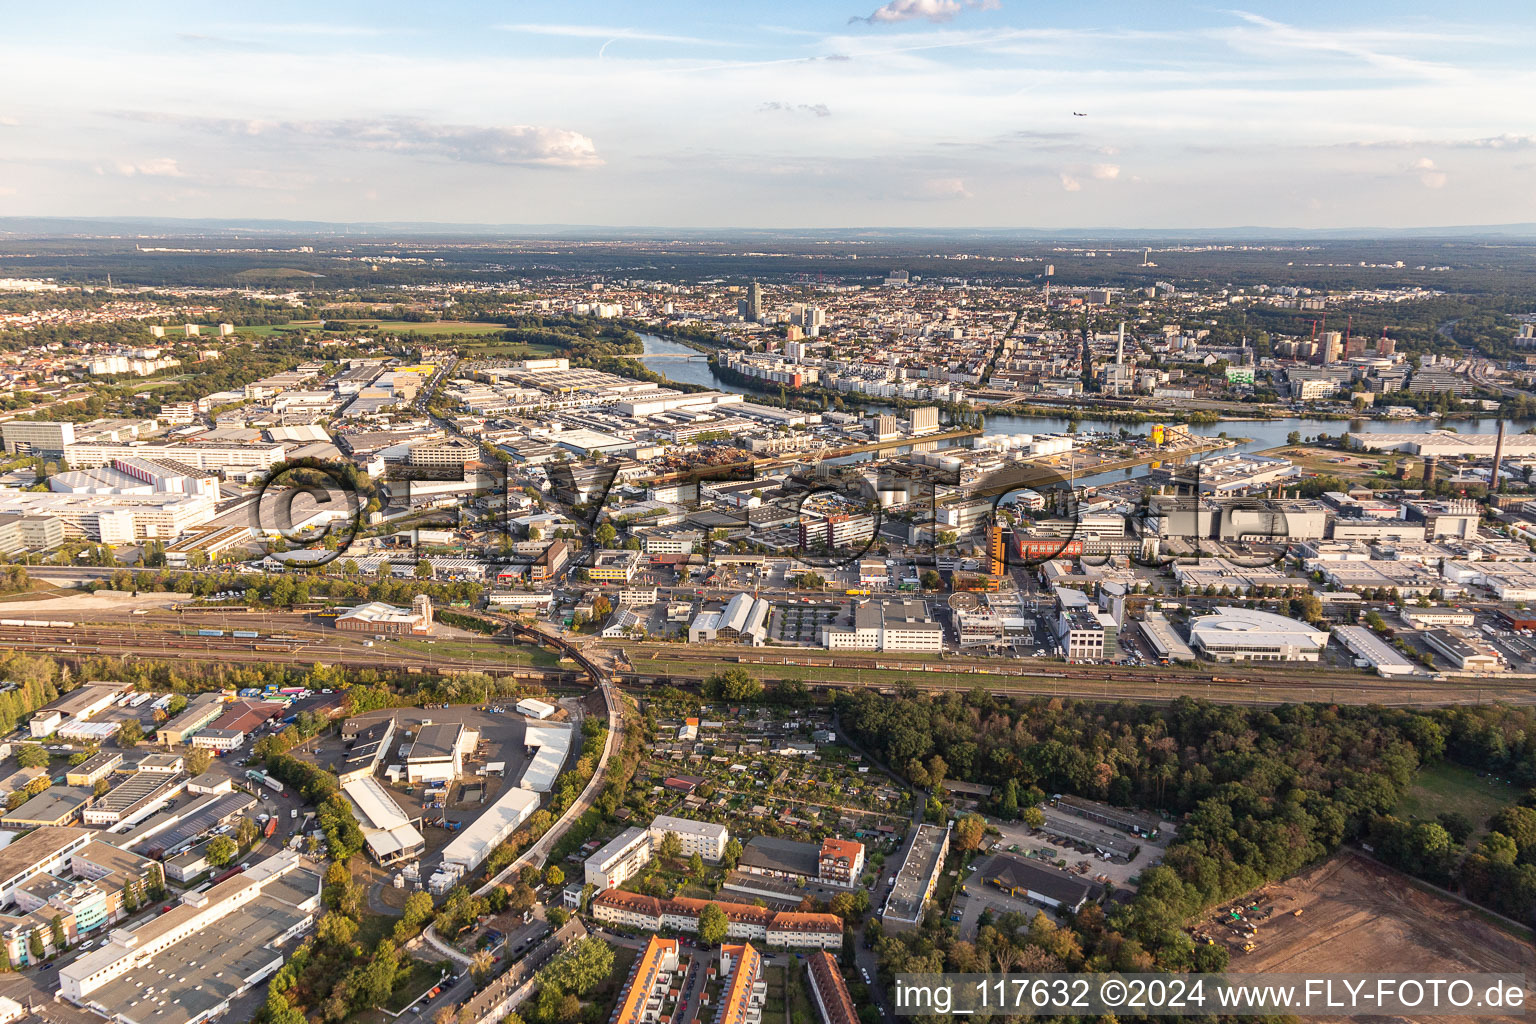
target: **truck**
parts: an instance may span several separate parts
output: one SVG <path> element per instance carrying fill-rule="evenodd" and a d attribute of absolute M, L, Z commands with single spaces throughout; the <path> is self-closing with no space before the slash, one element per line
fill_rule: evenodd
<path fill-rule="evenodd" d="M 268 819 L 262 834 L 265 838 L 271 838 L 275 833 L 277 825 L 277 821 L 276 816 Z"/>
<path fill-rule="evenodd" d="M 212 878 L 209 883 L 210 887 L 235 876 L 245 870 L 243 866 L 238 865 L 228 869 Z"/>

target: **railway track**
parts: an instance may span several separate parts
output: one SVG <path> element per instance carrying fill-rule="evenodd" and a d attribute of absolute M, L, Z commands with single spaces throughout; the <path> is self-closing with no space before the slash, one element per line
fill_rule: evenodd
<path fill-rule="evenodd" d="M 618 686 L 641 691 L 662 681 L 688 687 L 702 682 L 709 672 L 695 666 L 702 660 L 716 656 L 721 664 L 741 664 L 769 681 L 796 677 L 774 668 L 821 668 L 876 673 L 885 678 L 803 679 L 813 689 L 888 690 L 903 684 L 928 692 L 966 691 L 978 685 L 997 695 L 1022 698 L 1043 696 L 1164 703 L 1186 696 L 1226 703 L 1269 705 L 1302 702 L 1430 706 L 1497 701 L 1536 705 L 1536 687 L 1523 681 L 1491 679 L 1467 682 L 1425 680 L 1411 683 L 1339 672 L 1285 672 L 1254 668 L 1237 677 L 1230 666 L 1216 671 L 1154 667 L 1134 672 L 1118 666 L 1050 665 L 1010 672 L 996 661 L 979 663 L 953 661 L 901 663 L 885 659 L 781 657 L 770 659 L 629 647 L 626 653 L 659 662 L 678 661 L 678 669 L 622 670 L 611 677 Z M 65 657 L 111 656 L 227 663 L 318 662 L 346 669 L 379 668 L 381 655 L 339 641 L 336 632 L 285 624 L 283 634 L 253 638 L 193 635 L 171 628 L 176 620 L 160 618 L 155 629 L 78 625 L 67 631 L 31 626 L 0 626 L 0 647 Z M 485 657 L 429 653 L 394 647 L 387 654 L 390 665 L 421 673 L 476 671 L 541 680 L 556 686 L 605 677 L 607 671 L 563 637 L 521 623 L 503 620 L 506 626 L 498 638 L 538 644 L 571 659 L 573 666 L 512 666 L 495 662 L 496 638 L 487 638 Z M 962 681 L 941 676 L 960 674 L 970 677 Z"/>

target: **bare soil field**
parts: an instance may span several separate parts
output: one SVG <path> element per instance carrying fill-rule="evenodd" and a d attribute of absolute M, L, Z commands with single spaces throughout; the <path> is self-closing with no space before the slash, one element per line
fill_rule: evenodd
<path fill-rule="evenodd" d="M 1278 884 L 1266 886 L 1237 902 L 1275 908 L 1270 916 L 1257 918 L 1253 952 L 1242 953 L 1242 941 L 1226 927 L 1204 920 L 1200 929 L 1232 947 L 1230 970 L 1235 973 L 1278 972 L 1301 973 L 1375 973 L 1414 974 L 1428 977 L 1470 973 L 1524 974 L 1528 980 L 1536 977 L 1536 945 L 1492 924 L 1472 908 L 1415 886 L 1409 878 L 1360 856 L 1344 853 L 1313 869 Z M 1524 1016 L 1478 1016 L 1479 1021 L 1520 1021 Z M 1467 1021 L 1467 1017 L 1415 1017 L 1415 1021 Z"/>

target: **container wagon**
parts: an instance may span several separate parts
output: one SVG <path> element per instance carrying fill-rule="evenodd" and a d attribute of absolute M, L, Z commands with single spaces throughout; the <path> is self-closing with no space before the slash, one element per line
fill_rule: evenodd
<path fill-rule="evenodd" d="M 197 635 L 205 637 L 221 637 L 224 635 L 224 631 L 220 629 L 199 629 Z"/>
<path fill-rule="evenodd" d="M 232 632 L 232 637 L 250 639 L 259 638 L 259 632 L 246 630 L 236 630 Z"/>

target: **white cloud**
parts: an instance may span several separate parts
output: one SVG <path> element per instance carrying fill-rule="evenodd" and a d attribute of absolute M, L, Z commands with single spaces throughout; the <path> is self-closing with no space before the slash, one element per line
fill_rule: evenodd
<path fill-rule="evenodd" d="M 167 177 L 178 178 L 186 176 L 174 158 L 154 158 L 137 162 L 127 161 L 117 161 L 111 164 L 98 166 L 98 174 L 114 174 L 125 177 L 143 176 L 150 177 Z"/>
<path fill-rule="evenodd" d="M 21 120 L 17 117 L 5 115 L 0 115 L 0 127 L 17 127 L 21 125 Z"/>
<path fill-rule="evenodd" d="M 824 104 L 797 104 L 775 101 L 763 103 L 757 110 L 761 113 L 771 113 L 776 112 L 814 115 L 819 118 L 825 118 L 831 116 L 831 112 L 828 106 Z"/>
<path fill-rule="evenodd" d="M 963 179 L 957 178 L 939 178 L 931 179 L 924 183 L 923 197 L 937 200 L 970 199 L 974 197 L 967 187 Z"/>
<path fill-rule="evenodd" d="M 527 125 L 489 126 L 443 124 L 407 117 L 313 121 L 273 121 L 226 118 L 202 118 L 150 113 L 130 112 L 119 116 L 219 135 L 269 139 L 281 145 L 312 141 L 367 150 L 439 157 L 452 161 L 477 164 L 541 166 L 573 168 L 602 165 L 592 139 L 575 131 Z"/>
<path fill-rule="evenodd" d="M 1060 180 L 1063 190 L 1070 192 L 1076 192 L 1081 191 L 1082 184 L 1074 177 L 1064 172 L 1060 176 Z"/>
<path fill-rule="evenodd" d="M 1098 180 L 1114 180 L 1118 178 L 1120 173 L 1120 166 L 1113 164 L 1104 163 L 1095 165 L 1089 170 L 1092 177 Z"/>
<path fill-rule="evenodd" d="M 863 21 L 870 24 L 895 23 L 917 20 L 927 20 L 933 22 L 947 22 L 963 11 L 965 5 L 957 0 L 891 0 L 866 17 L 853 16 L 849 22 Z"/>
<path fill-rule="evenodd" d="M 548 24 L 525 23 L 497 25 L 497 30 L 514 33 L 562 37 L 611 40 L 620 39 L 654 42 L 664 42 L 694 45 L 727 45 L 738 46 L 742 43 L 708 39 L 691 36 L 652 32 L 628 28 L 584 25 Z"/>
<path fill-rule="evenodd" d="M 1447 174 L 1438 169 L 1432 159 L 1425 157 L 1414 162 L 1413 170 L 1417 172 L 1421 184 L 1428 188 L 1435 189 L 1443 188 L 1448 180 Z"/>

